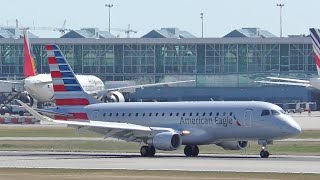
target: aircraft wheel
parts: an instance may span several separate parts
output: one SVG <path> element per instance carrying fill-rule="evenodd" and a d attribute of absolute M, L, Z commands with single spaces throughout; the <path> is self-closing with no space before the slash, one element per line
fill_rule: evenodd
<path fill-rule="evenodd" d="M 141 156 L 144 157 L 153 157 L 155 155 L 156 151 L 154 147 L 152 146 L 142 146 L 140 150 Z"/>
<path fill-rule="evenodd" d="M 186 145 L 184 149 L 184 152 L 185 156 L 189 157 L 192 156 L 192 146 L 190 145 Z"/>
<path fill-rule="evenodd" d="M 142 157 L 146 157 L 149 156 L 149 147 L 147 146 L 143 146 L 140 148 L 140 152 Z"/>
<path fill-rule="evenodd" d="M 149 156 L 152 157 L 155 155 L 156 151 L 154 147 L 153 146 L 149 146 Z"/>
<path fill-rule="evenodd" d="M 268 151 L 266 151 L 262 150 L 260 153 L 261 158 L 268 158 L 270 154 Z"/>
<path fill-rule="evenodd" d="M 198 156 L 199 152 L 199 149 L 197 145 L 186 145 L 184 149 L 184 154 L 188 157 L 192 157 L 190 156 L 194 157 Z"/>
<path fill-rule="evenodd" d="M 195 146 L 192 146 L 192 156 L 194 157 L 198 156 L 199 152 L 199 149 L 197 145 L 193 145 Z"/>

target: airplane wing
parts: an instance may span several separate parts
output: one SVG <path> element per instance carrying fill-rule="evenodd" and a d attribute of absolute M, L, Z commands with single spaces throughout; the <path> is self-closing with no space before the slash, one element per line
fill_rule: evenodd
<path fill-rule="evenodd" d="M 310 83 L 310 81 L 306 80 L 297 79 L 285 78 L 271 77 L 265 77 L 268 79 L 275 80 L 286 81 L 290 82 L 305 83 Z"/>
<path fill-rule="evenodd" d="M 183 81 L 177 81 L 162 83 L 146 84 L 140 85 L 128 86 L 113 88 L 105 89 L 96 91 L 86 92 L 92 95 L 97 95 L 98 97 L 102 97 L 106 96 L 108 92 L 113 91 L 120 91 L 120 92 L 127 89 L 135 89 L 149 87 L 161 86 L 165 85 L 176 84 L 184 83 L 195 82 L 195 80 L 187 80 Z"/>
<path fill-rule="evenodd" d="M 0 83 L 8 83 L 15 84 L 19 84 L 23 85 L 24 84 L 24 80 L 0 80 Z"/>
<path fill-rule="evenodd" d="M 297 86 L 310 87 L 310 84 L 294 82 L 282 82 L 266 81 L 253 81 L 257 83 L 268 84 L 283 85 Z"/>
<path fill-rule="evenodd" d="M 159 86 L 168 85 L 175 84 L 186 83 L 191 82 L 195 82 L 195 80 L 187 80 L 183 81 L 176 81 L 170 82 L 160 83 L 146 84 L 140 85 L 128 86 L 115 88 L 105 89 L 108 91 L 119 91 L 127 89 L 130 89 L 135 88 L 133 89 L 142 88 L 148 87 Z"/>
<path fill-rule="evenodd" d="M 95 132 L 99 134 L 102 134 L 105 138 L 109 137 L 113 137 L 127 141 L 141 142 L 142 139 L 152 137 L 157 133 L 162 132 L 178 132 L 170 128 L 154 127 L 150 127 L 127 123 L 108 122 L 88 120 L 84 121 L 75 121 L 55 120 L 48 117 L 42 115 L 34 109 L 19 100 L 15 100 L 20 104 L 31 114 L 38 120 L 47 121 L 59 124 L 65 124 L 68 126 L 73 127 L 77 129 L 83 129 Z M 179 133 L 182 135 L 187 135 L 190 132 L 184 133 L 183 131 Z M 45 113 L 50 113 L 50 111 L 46 111 Z"/>

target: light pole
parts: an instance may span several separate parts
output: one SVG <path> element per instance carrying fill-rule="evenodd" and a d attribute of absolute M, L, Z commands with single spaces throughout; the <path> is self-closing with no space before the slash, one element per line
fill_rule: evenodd
<path fill-rule="evenodd" d="M 110 20 L 111 14 L 110 16 L 111 9 L 113 6 L 113 4 L 105 4 L 106 7 L 109 8 L 109 20 L 108 25 L 109 23 L 108 30 L 110 34 Z"/>
<path fill-rule="evenodd" d="M 283 8 L 284 4 L 277 4 L 278 7 L 280 7 L 280 37 L 282 37 L 282 6 Z"/>
<path fill-rule="evenodd" d="M 203 17 L 204 13 L 200 13 L 201 16 L 200 16 L 202 23 L 202 39 L 203 37 Z"/>

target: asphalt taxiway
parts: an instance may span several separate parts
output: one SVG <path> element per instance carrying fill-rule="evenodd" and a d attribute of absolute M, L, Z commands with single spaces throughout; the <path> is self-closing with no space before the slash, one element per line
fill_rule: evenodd
<path fill-rule="evenodd" d="M 2 151 L 0 154 L 0 168 L 54 168 L 77 169 L 118 169 L 141 170 L 170 170 L 193 171 L 206 171 L 229 172 L 266 172 L 289 173 L 313 173 L 320 174 L 320 156 L 301 156 L 273 155 L 266 159 L 261 158 L 257 155 L 202 155 L 198 157 L 191 157 L 187 158 L 180 154 L 159 154 L 155 157 L 149 158 L 140 157 L 139 154 L 88 153 L 53 152 L 16 152 Z"/>

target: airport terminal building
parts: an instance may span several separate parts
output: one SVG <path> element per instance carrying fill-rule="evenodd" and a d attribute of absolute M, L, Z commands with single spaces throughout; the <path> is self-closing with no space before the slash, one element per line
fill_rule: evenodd
<path fill-rule="evenodd" d="M 195 83 L 190 83 L 166 87 L 159 87 L 140 89 L 126 97 L 134 101 L 141 99 L 148 101 L 155 99 L 162 101 L 189 100 L 238 100 L 261 100 L 275 103 L 292 102 L 319 102 L 318 92 L 301 87 L 272 85 L 264 85 L 253 82 L 269 76 L 274 76 L 305 79 L 317 76 L 310 37 L 302 36 L 291 36 L 283 38 L 279 38 L 266 31 L 255 28 L 246 28 L 235 30 L 221 38 L 197 38 L 188 32 L 173 28 L 164 28 L 160 30 L 153 30 L 140 38 L 117 38 L 106 32 L 89 29 L 85 30 L 71 31 L 59 38 L 31 38 L 31 43 L 38 73 L 48 73 L 49 71 L 46 55 L 45 44 L 51 43 L 58 44 L 76 73 L 83 74 L 92 74 L 98 76 L 104 81 L 133 81 L 137 84 L 150 83 L 195 79 Z M 0 75 L 2 79 L 9 77 L 23 78 L 23 38 L 15 39 L 0 30 Z"/>

